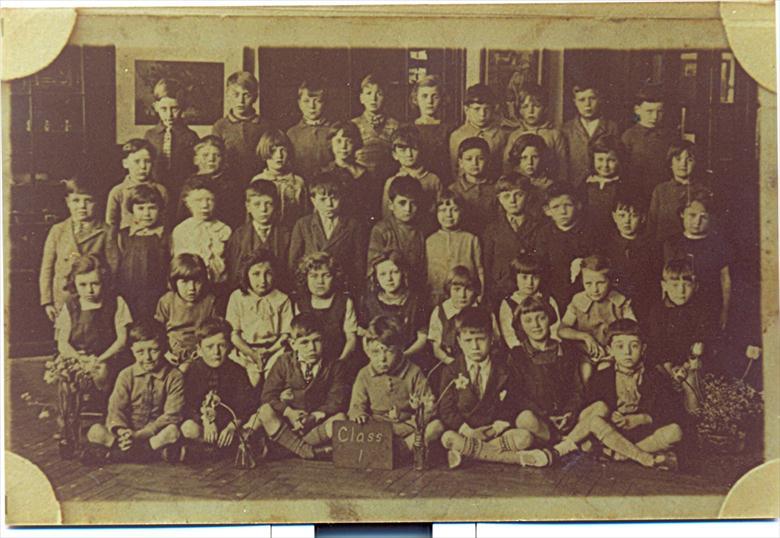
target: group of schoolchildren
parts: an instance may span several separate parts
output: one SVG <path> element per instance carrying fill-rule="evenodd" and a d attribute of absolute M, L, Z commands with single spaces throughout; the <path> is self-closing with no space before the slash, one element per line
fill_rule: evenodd
<path fill-rule="evenodd" d="M 500 119 L 492 89 L 480 83 L 466 89 L 464 124 L 454 130 L 440 119 L 445 87 L 435 75 L 417 81 L 411 96 L 421 115 L 407 126 L 386 114 L 383 82 L 369 74 L 360 85 L 361 115 L 346 122 L 325 120 L 326 90 L 308 81 L 297 90 L 301 120 L 284 133 L 254 111 L 259 85 L 252 74 L 239 71 L 226 80 L 230 111 L 201 139 L 182 122 L 186 96 L 175 80 L 163 79 L 153 88 L 159 124 L 121 147 L 127 176 L 109 192 L 104 223 L 98 220 L 93 185 L 79 177 L 66 181 L 69 218 L 53 226 L 46 241 L 40 276 L 41 303 L 53 324 L 59 354 L 79 357 L 91 376 L 107 419 L 89 428 L 86 459 L 101 461 L 149 460 L 188 461 L 221 453 L 242 435 L 260 451 L 290 452 L 305 459 L 328 458 L 334 420 L 389 421 L 400 446 L 411 449 L 415 440 L 414 401 L 441 397 L 427 420 L 424 443 L 444 447 L 451 468 L 468 458 L 544 467 L 575 451 L 586 450 L 649 467 L 674 468 L 686 421 L 682 390 L 669 373 L 688 359 L 692 343 L 711 341 L 726 324 L 730 301 L 729 244 L 715 227 L 712 182 L 697 166 L 697 147 L 662 127 L 664 100 L 654 87 L 640 90 L 634 108 L 638 122 L 618 137 L 615 123 L 602 117 L 602 96 L 596 84 L 578 84 L 571 92 L 578 115 L 558 129 L 548 118 L 544 90 L 527 83 L 518 97 L 519 120 Z M 205 403 L 212 392 L 235 413 Z"/>

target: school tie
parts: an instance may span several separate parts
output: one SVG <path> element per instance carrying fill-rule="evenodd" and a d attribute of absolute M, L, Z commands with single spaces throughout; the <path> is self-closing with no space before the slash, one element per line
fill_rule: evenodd
<path fill-rule="evenodd" d="M 313 369 L 312 365 L 304 362 L 300 362 L 302 375 L 306 386 L 308 386 L 312 381 L 314 376 L 313 373 Z"/>
<path fill-rule="evenodd" d="M 153 411 L 154 401 L 154 376 L 151 374 L 147 374 L 147 384 L 144 396 L 145 409 L 147 416 L 147 422 L 151 421 L 151 416 Z"/>
<path fill-rule="evenodd" d="M 481 399 L 483 395 L 482 385 L 481 380 L 481 369 L 479 364 L 472 364 L 469 369 L 470 379 L 471 382 L 476 389 L 477 393 Z"/>
<path fill-rule="evenodd" d="M 172 131 L 170 127 L 166 127 L 165 130 L 163 140 L 162 152 L 167 165 L 169 166 L 170 162 L 172 147 Z"/>

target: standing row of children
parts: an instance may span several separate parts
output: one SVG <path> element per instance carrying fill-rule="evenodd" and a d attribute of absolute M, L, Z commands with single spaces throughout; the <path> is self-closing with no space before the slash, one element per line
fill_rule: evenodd
<path fill-rule="evenodd" d="M 459 378 L 455 372 L 480 361 L 463 346 L 472 346 L 485 356 L 526 353 L 534 367 L 513 379 L 513 394 L 522 383 L 554 400 L 560 376 L 539 365 L 577 364 L 577 382 L 609 391 L 601 373 L 619 371 L 615 341 L 631 340 L 632 382 L 618 381 L 619 401 L 637 399 L 636 363 L 641 355 L 668 368 L 685 360 L 690 343 L 711 338 L 726 324 L 730 294 L 727 242 L 712 228 L 712 194 L 696 167 L 696 146 L 675 140 L 660 125 L 664 101 L 644 89 L 637 98 L 638 123 L 617 139 L 614 124 L 602 118 L 596 85 L 576 85 L 573 96 L 579 116 L 558 130 L 545 120 L 545 95 L 535 84 L 524 87 L 519 108 L 523 123 L 510 133 L 497 122 L 493 92 L 482 84 L 466 89 L 464 125 L 452 132 L 437 118 L 444 90 L 436 77 L 421 79 L 412 94 L 422 113 L 414 125 L 402 126 L 383 112 L 384 88 L 373 75 L 360 84 L 364 113 L 351 121 L 330 123 L 323 119 L 324 89 L 305 82 L 298 91 L 302 120 L 283 134 L 256 114 L 257 82 L 250 73 L 237 73 L 228 78 L 229 114 L 214 125 L 214 134 L 200 139 L 180 121 L 184 98 L 175 80 L 160 80 L 154 90 L 160 125 L 122 146 L 126 178 L 109 193 L 105 224 L 97 222 L 93 189 L 80 178 L 67 181 L 69 218 L 53 227 L 46 242 L 41 273 L 41 303 L 55 324 L 59 353 L 90 357 L 97 387 L 110 392 L 128 341 L 128 327 L 135 318 L 129 347 L 138 362 L 122 390 L 133 390 L 134 376 L 143 376 L 136 344 L 153 342 L 171 364 L 184 372 L 202 372 L 206 354 L 226 356 L 245 373 L 252 393 L 265 401 L 252 419 L 273 437 L 287 426 L 301 433 L 312 410 L 304 394 L 321 377 L 320 397 L 335 397 L 309 424 L 319 424 L 316 446 L 328 436 L 327 420 L 344 410 L 327 368 L 303 366 L 318 345 L 327 365 L 339 364 L 338 385 L 354 386 L 352 401 L 370 406 L 375 378 L 397 367 L 407 397 L 424 372 L 443 362 L 442 384 Z M 527 432 L 539 434 L 529 423 L 505 439 L 513 420 L 491 419 L 489 425 L 446 417 L 443 401 L 440 420 L 468 440 L 502 439 L 500 447 L 517 453 Z M 477 409 L 502 366 L 469 377 Z M 445 444 L 454 453 L 471 454 L 473 446 L 445 434 Z M 575 404 L 565 421 L 553 413 L 559 432 L 574 426 Z M 384 404 L 380 416 L 402 423 L 397 406 Z M 164 343 L 148 326 L 151 316 L 166 326 Z M 617 321 L 637 319 L 654 333 L 643 339 L 635 326 Z M 209 351 L 201 344 L 220 333 L 228 339 Z M 212 435 L 206 437 L 221 446 L 232 442 L 234 434 Z M 600 407 L 588 414 L 610 423 Z M 284 434 L 287 449 L 302 439 Z M 610 422 L 623 428 L 625 410 Z M 291 392 L 301 407 L 283 403 Z M 453 405 L 475 408 L 461 396 Z M 444 429 L 433 420 L 432 438 Z M 527 461 L 550 461 L 536 452 Z M 488 332 L 469 341 L 464 333 Z M 524 312 L 537 321 L 521 323 Z"/>

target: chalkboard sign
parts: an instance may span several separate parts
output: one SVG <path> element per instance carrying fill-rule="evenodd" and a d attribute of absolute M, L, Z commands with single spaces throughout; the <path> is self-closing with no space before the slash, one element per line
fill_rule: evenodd
<path fill-rule="evenodd" d="M 370 421 L 362 425 L 349 421 L 336 421 L 333 427 L 333 459 L 334 465 L 339 467 L 356 468 L 393 469 L 393 441 L 392 426 L 386 422 Z"/>

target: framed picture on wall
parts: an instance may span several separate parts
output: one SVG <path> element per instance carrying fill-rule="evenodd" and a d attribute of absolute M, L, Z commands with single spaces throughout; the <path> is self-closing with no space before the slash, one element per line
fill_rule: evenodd
<path fill-rule="evenodd" d="M 210 125 L 223 116 L 224 84 L 224 64 L 217 62 L 202 62 L 135 60 L 135 125 L 155 125 L 158 120 L 153 108 L 154 99 L 153 90 L 156 83 L 163 78 L 176 79 L 183 87 L 187 96 L 187 101 L 181 115 L 189 125 Z"/>
<path fill-rule="evenodd" d="M 493 90 L 499 101 L 501 114 L 506 122 L 510 124 L 518 121 L 519 117 L 518 112 L 520 104 L 518 101 L 520 88 L 527 82 L 533 82 L 541 84 L 542 80 L 540 53 L 536 50 L 505 50 L 487 49 L 485 53 L 484 70 L 484 80 Z"/>

